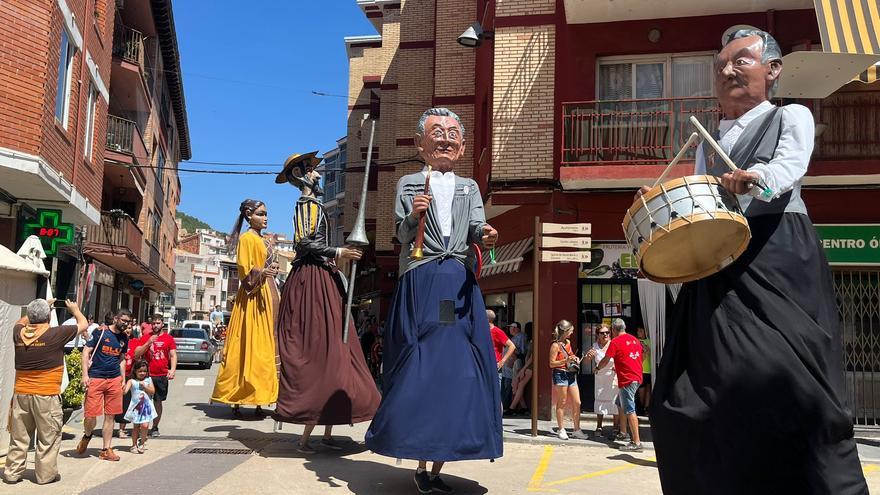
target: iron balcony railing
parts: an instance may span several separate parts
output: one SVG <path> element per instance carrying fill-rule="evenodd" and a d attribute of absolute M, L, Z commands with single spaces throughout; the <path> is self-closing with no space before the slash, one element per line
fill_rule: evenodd
<path fill-rule="evenodd" d="M 143 235 L 141 230 L 130 216 L 119 210 L 101 212 L 101 220 L 99 225 L 87 227 L 87 242 L 128 249 L 133 254 L 140 254 L 143 243 Z"/>
<path fill-rule="evenodd" d="M 136 122 L 112 115 L 108 115 L 107 133 L 106 148 L 110 150 L 128 154 L 133 154 L 134 150 L 135 137 L 137 134 L 137 127 Z"/>
<path fill-rule="evenodd" d="M 657 163 L 667 163 L 679 150 L 693 130 L 688 118 L 695 115 L 710 132 L 716 129 L 721 114 L 716 98 L 706 97 L 702 98 L 675 98 L 579 102 L 563 103 L 562 112 L 563 141 L 562 146 L 562 165 Z M 693 158 L 695 150 L 689 151 L 689 157 Z"/>
<path fill-rule="evenodd" d="M 144 66 L 144 35 L 140 32 L 121 24 L 117 24 L 114 30 L 113 51 L 113 56 L 131 63 L 137 64 L 142 70 Z"/>

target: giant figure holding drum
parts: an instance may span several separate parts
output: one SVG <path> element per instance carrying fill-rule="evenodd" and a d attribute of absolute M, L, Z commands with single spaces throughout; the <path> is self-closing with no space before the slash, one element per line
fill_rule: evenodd
<path fill-rule="evenodd" d="M 737 167 L 733 172 L 714 148 L 705 143 L 698 149 L 695 174 L 707 176 L 725 189 L 721 204 L 734 195 L 740 206 L 730 211 L 746 218 L 752 239 L 726 263 L 683 285 L 677 300 L 657 376 L 650 414 L 663 491 L 676 494 L 754 493 L 864 494 L 867 489 L 859 462 L 850 415 L 845 405 L 840 325 L 830 271 L 799 191 L 813 150 L 814 122 L 808 108 L 794 104 L 777 107 L 770 102 L 782 68 L 780 47 L 770 34 L 756 29 L 734 32 L 718 55 L 714 66 L 715 86 L 723 114 L 719 127 L 720 147 Z M 705 250 L 712 235 L 710 229 L 689 242 Z M 645 187 L 638 193 L 646 197 L 657 192 Z M 722 224 L 734 217 L 725 213 Z"/>

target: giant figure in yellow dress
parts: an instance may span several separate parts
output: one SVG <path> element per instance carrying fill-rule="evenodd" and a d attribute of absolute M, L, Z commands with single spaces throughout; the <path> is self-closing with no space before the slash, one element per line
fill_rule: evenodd
<path fill-rule="evenodd" d="M 262 201 L 248 199 L 241 203 L 239 216 L 234 227 L 229 244 L 230 253 L 237 252 L 237 265 L 240 284 L 229 323 L 223 358 L 210 401 L 233 405 L 235 417 L 240 417 L 239 405 L 257 405 L 257 414 L 263 414 L 259 406 L 275 403 L 278 393 L 278 381 L 276 369 L 276 347 L 274 331 L 279 295 L 275 280 L 278 270 L 272 246 L 263 239 L 260 233 L 267 225 L 267 209 Z M 249 229 L 238 237 L 243 221 L 248 221 Z"/>

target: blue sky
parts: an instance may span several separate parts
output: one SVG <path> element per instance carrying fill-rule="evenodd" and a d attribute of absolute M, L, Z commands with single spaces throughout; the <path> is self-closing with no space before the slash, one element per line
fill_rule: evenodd
<path fill-rule="evenodd" d="M 323 0 L 319 2 L 268 0 L 244 2 L 237 0 L 174 0 L 174 13 L 180 53 L 192 151 L 192 161 L 273 164 L 253 167 L 208 165 L 181 163 L 180 167 L 219 170 L 280 170 L 283 160 L 292 152 L 329 151 L 346 132 L 347 100 L 343 98 L 321 97 L 310 94 L 312 90 L 347 96 L 348 65 L 343 38 L 347 36 L 377 34 L 353 0 Z M 222 231 L 229 231 L 236 217 L 239 203 L 246 198 L 260 199 L 268 203 L 270 231 L 292 234 L 291 220 L 298 191 L 290 185 L 275 185 L 273 176 L 216 175 L 181 172 L 182 192 L 179 210 L 197 217 Z"/>

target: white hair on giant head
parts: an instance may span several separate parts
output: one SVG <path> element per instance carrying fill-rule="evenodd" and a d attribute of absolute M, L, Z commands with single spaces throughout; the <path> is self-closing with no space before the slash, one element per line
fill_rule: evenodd
<path fill-rule="evenodd" d="M 461 136 L 464 137 L 465 133 L 465 128 L 459 116 L 449 109 L 441 107 L 427 109 L 422 115 L 418 124 L 417 131 L 419 135 L 424 136 L 425 134 L 425 127 L 428 117 L 433 116 L 442 116 L 454 118 L 460 127 Z"/>
<path fill-rule="evenodd" d="M 37 324 L 49 322 L 50 316 L 50 306 L 46 300 L 41 298 L 34 300 L 27 305 L 27 316 L 29 324 Z"/>

